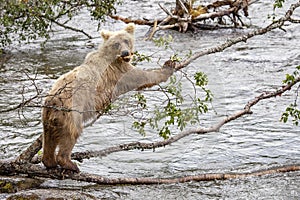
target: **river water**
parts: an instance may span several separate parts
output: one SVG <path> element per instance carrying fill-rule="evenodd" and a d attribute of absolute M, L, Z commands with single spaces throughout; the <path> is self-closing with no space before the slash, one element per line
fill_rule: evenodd
<path fill-rule="evenodd" d="M 84 172 L 94 173 L 108 177 L 172 177 L 219 172 L 245 172 L 288 164 L 300 163 L 300 128 L 289 123 L 285 124 L 279 121 L 286 106 L 294 102 L 296 96 L 294 89 L 279 97 L 265 100 L 253 107 L 253 114 L 245 116 L 223 126 L 219 132 L 202 135 L 192 135 L 164 148 L 154 151 L 135 151 L 114 153 L 102 158 L 95 158 L 82 162 L 79 167 Z M 289 24 L 283 28 L 287 31 L 276 30 L 262 36 L 256 37 L 227 49 L 223 52 L 201 57 L 189 65 L 184 71 L 192 76 L 197 71 L 205 72 L 209 80 L 209 88 L 215 96 L 209 113 L 200 116 L 201 122 L 200 126 L 209 126 L 226 116 L 243 108 L 247 102 L 265 91 L 273 91 L 281 85 L 286 73 L 291 73 L 300 63 L 300 26 Z M 28 76 L 36 79 L 35 83 L 46 92 L 60 75 L 81 64 L 86 54 L 92 50 L 86 43 L 98 44 L 102 41 L 93 23 L 87 13 L 83 12 L 70 23 L 82 28 L 96 38 L 89 41 L 79 34 L 58 29 L 44 48 L 40 48 L 40 40 L 29 44 L 15 44 L 12 49 L 13 56 L 0 70 L 0 108 L 5 109 L 21 102 L 23 98 L 31 98 L 36 92 Z M 72 181 L 47 181 L 44 187 L 78 188 L 99 198 L 110 199 L 300 199 L 300 172 L 291 172 L 243 179 L 205 182 L 194 182 L 165 185 L 118 186 L 84 187 Z M 149 28 L 145 26 L 136 26 L 136 51 L 149 55 L 155 52 L 153 60 L 166 60 L 175 51 L 182 55 L 218 45 L 230 38 L 246 33 L 253 28 L 262 27 L 270 22 L 266 15 L 272 14 L 272 1 L 259 1 L 250 6 L 250 18 L 244 20 L 251 25 L 249 29 L 225 29 L 183 34 L 172 31 L 157 32 L 157 36 L 172 35 L 174 39 L 171 50 L 164 51 L 154 46 L 152 42 L 143 40 Z M 140 135 L 131 128 L 131 118 L 124 116 L 119 117 L 106 115 L 102 117 L 93 126 L 86 128 L 73 151 L 98 150 L 118 144 L 136 141 L 152 142 L 160 140 L 155 130 L 147 130 L 146 138 Z M 42 131 L 40 120 L 40 108 L 32 108 L 21 111 L 0 114 L 0 132 L 2 140 L 0 142 L 0 159 L 13 158 L 29 145 Z M 156 4 L 160 2 L 170 9 L 172 1 L 124 1 L 124 5 L 118 7 L 118 14 L 123 16 L 152 18 L 165 16 Z M 111 30 L 118 30 L 126 25 L 109 19 L 102 27 Z M 153 91 L 149 104 L 160 105 L 160 100 Z M 155 62 L 149 63 L 143 62 L 137 66 L 144 68 L 159 67 Z M 183 80 L 183 88 L 186 93 L 192 92 L 188 82 Z M 300 17 L 299 8 L 295 16 Z"/>

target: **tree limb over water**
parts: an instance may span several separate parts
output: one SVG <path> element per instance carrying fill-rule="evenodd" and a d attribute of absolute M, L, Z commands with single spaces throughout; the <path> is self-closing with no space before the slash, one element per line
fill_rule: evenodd
<path fill-rule="evenodd" d="M 165 178 L 160 179 L 156 178 L 106 178 L 96 175 L 84 173 L 74 174 L 60 169 L 48 170 L 38 165 L 32 164 L 31 161 L 35 154 L 40 150 L 42 145 L 40 136 L 32 145 L 20 154 L 20 156 L 13 161 L 0 161 L 0 175 L 6 175 L 25 174 L 30 176 L 60 179 L 70 178 L 70 179 L 97 183 L 102 184 L 145 184 L 172 183 L 191 181 L 215 180 L 220 179 L 221 180 L 235 178 L 241 178 L 251 176 L 259 176 L 272 173 L 277 173 L 300 170 L 300 164 L 285 166 L 280 166 L 275 168 L 262 170 L 253 172 L 239 173 L 229 173 L 203 174 L 192 176 L 188 176 L 176 178 Z M 223 125 L 239 118 L 247 114 L 252 114 L 251 108 L 259 102 L 263 100 L 275 97 L 280 96 L 285 92 L 290 90 L 294 86 L 300 82 L 300 78 L 298 75 L 294 80 L 288 83 L 277 90 L 272 92 L 265 92 L 249 101 L 243 109 L 234 113 L 208 128 L 204 128 L 200 127 L 184 131 L 166 140 L 153 143 L 145 143 L 135 142 L 112 147 L 99 151 L 75 153 L 72 155 L 73 159 L 81 161 L 88 158 L 93 157 L 105 156 L 111 153 L 121 151 L 137 149 L 153 149 L 165 146 L 177 141 L 182 138 L 192 134 L 204 134 L 212 132 L 218 132 Z M 293 23 L 298 23 L 293 21 L 291 17 L 295 9 L 300 6 L 300 0 L 296 3 L 291 5 L 284 17 L 283 17 L 264 28 L 253 31 L 243 36 L 231 39 L 216 47 L 203 51 L 198 52 L 194 54 L 188 59 L 176 64 L 176 69 L 179 70 L 187 66 L 193 61 L 204 55 L 222 51 L 240 42 L 243 42 L 255 36 L 264 34 L 278 28 L 282 28 L 285 22 L 290 21 Z"/>
<path fill-rule="evenodd" d="M 181 139 L 187 136 L 194 134 L 204 134 L 214 132 L 218 132 L 223 125 L 241 117 L 247 114 L 252 114 L 251 108 L 255 105 L 260 101 L 274 97 L 281 96 L 284 92 L 288 91 L 295 85 L 300 82 L 300 77 L 297 77 L 294 82 L 288 84 L 273 92 L 265 92 L 251 100 L 247 103 L 243 109 L 232 114 L 215 124 L 208 128 L 201 128 L 201 127 L 183 131 L 176 135 L 165 140 L 157 142 L 149 143 L 135 142 L 124 144 L 122 144 L 99 151 L 85 152 L 72 153 L 72 159 L 80 161 L 84 159 L 88 159 L 92 157 L 102 157 L 115 152 L 132 150 L 136 149 L 143 150 L 149 149 L 154 150 L 157 148 L 164 147 Z"/>

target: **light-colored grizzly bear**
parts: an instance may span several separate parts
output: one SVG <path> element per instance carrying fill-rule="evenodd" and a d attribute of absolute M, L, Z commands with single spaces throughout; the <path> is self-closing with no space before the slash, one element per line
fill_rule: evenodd
<path fill-rule="evenodd" d="M 134 48 L 134 30 L 135 28 L 133 24 L 129 24 L 124 30 L 114 32 L 106 31 L 102 31 L 103 44 L 99 46 L 98 50 L 90 53 L 87 55 L 83 64 L 69 72 L 61 76 L 56 82 L 47 96 L 42 113 L 43 126 L 44 130 L 43 137 L 43 156 L 42 161 L 47 168 L 52 168 L 59 165 L 63 168 L 79 172 L 79 168 L 71 160 L 71 153 L 74 146 L 83 129 L 83 122 L 91 119 L 101 112 L 120 95 L 132 90 L 145 87 L 149 87 L 165 81 L 171 76 L 174 70 L 170 67 L 164 67 L 160 69 L 152 70 L 141 70 L 131 65 L 130 61 Z M 56 156 L 56 150 L 58 146 L 58 151 Z"/>

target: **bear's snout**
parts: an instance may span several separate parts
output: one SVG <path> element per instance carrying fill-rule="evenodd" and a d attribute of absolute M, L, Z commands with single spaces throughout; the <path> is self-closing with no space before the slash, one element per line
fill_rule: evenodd
<path fill-rule="evenodd" d="M 130 61 L 132 56 L 131 52 L 127 50 L 123 50 L 122 52 L 121 50 L 121 55 L 118 57 L 121 58 L 123 61 L 128 62 Z"/>
<path fill-rule="evenodd" d="M 130 55 L 130 52 L 127 50 L 125 50 L 121 52 L 121 57 L 126 57 Z"/>

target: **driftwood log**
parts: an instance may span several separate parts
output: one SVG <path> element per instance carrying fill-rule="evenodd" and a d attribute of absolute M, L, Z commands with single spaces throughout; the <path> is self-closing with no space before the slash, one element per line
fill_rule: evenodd
<path fill-rule="evenodd" d="M 163 12 L 167 14 L 166 18 L 154 20 L 138 19 L 132 19 L 115 15 L 110 15 L 110 17 L 116 20 L 120 20 L 126 23 L 133 23 L 141 25 L 147 25 L 152 26 L 152 30 L 149 35 L 148 39 L 152 38 L 156 31 L 161 30 L 171 29 L 175 29 L 181 32 L 185 32 L 188 30 L 196 31 L 200 28 L 201 29 L 213 29 L 219 27 L 232 27 L 245 26 L 242 20 L 242 16 L 248 17 L 248 7 L 250 4 L 250 0 L 218 0 L 206 5 L 194 5 L 195 1 L 191 0 L 176 0 L 174 9 L 169 10 L 159 3 L 159 6 Z"/>
<path fill-rule="evenodd" d="M 75 174 L 71 172 L 59 169 L 47 170 L 40 164 L 33 164 L 33 158 L 42 147 L 41 136 L 35 141 L 15 159 L 10 161 L 0 160 L 0 175 L 26 175 L 32 177 L 43 177 L 57 179 L 65 179 L 67 178 L 75 180 L 98 183 L 99 184 L 147 184 L 170 183 L 192 181 L 204 181 L 220 179 L 221 180 L 225 179 L 249 177 L 250 176 L 259 176 L 267 174 L 300 170 L 300 164 L 296 164 L 283 166 L 274 167 L 269 169 L 263 169 L 258 171 L 242 173 L 231 173 L 221 174 L 223 173 L 202 174 L 190 176 L 171 178 L 117 178 L 113 179 L 107 178 L 97 175 L 85 173 L 81 173 Z M 73 153 L 72 158 L 80 161 L 97 156 L 105 156 L 113 152 L 124 151 L 135 149 L 153 149 L 163 147 L 191 134 L 203 134 L 211 132 L 218 132 L 223 125 L 243 116 L 248 114 L 252 114 L 251 108 L 261 101 L 267 99 L 280 96 L 284 93 L 288 91 L 294 86 L 300 82 L 300 78 L 298 75 L 295 80 L 281 87 L 277 90 L 273 92 L 265 92 L 249 101 L 244 108 L 230 115 L 208 128 L 200 127 L 184 131 L 166 140 L 154 143 L 145 143 L 135 142 L 127 144 L 122 144 L 99 151 Z M 218 46 L 202 51 L 197 52 L 187 59 L 179 63 L 176 63 L 176 69 L 179 70 L 187 66 L 194 60 L 202 56 L 217 52 L 220 52 L 233 45 L 251 38 L 282 27 L 286 22 L 295 23 L 299 23 L 299 20 L 290 18 L 292 17 L 294 10 L 300 6 L 300 0 L 296 3 L 291 5 L 283 17 L 264 28 L 252 31 L 243 36 L 231 39 Z"/>

